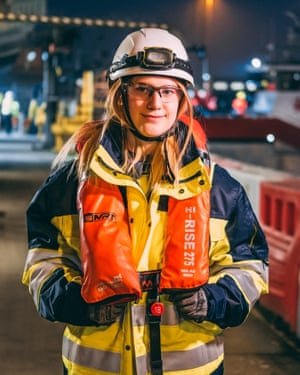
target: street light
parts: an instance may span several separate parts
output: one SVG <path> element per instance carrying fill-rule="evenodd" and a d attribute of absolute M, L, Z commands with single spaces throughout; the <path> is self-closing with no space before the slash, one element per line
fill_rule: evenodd
<path fill-rule="evenodd" d="M 255 57 L 251 59 L 251 66 L 255 69 L 260 69 L 262 66 L 262 60 L 259 58 Z"/>
<path fill-rule="evenodd" d="M 205 0 L 206 2 L 206 6 L 207 8 L 215 6 L 214 5 L 214 0 Z"/>

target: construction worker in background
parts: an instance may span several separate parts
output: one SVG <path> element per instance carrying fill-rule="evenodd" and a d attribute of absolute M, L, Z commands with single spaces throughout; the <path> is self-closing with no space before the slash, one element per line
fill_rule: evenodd
<path fill-rule="evenodd" d="M 246 95 L 246 93 L 242 91 L 238 91 L 240 92 L 237 92 L 235 97 L 232 102 L 232 112 L 233 116 L 243 116 L 245 115 L 248 108 L 248 103 Z"/>
<path fill-rule="evenodd" d="M 109 89 L 106 104 L 107 117 L 103 120 L 85 123 L 67 142 L 55 161 L 52 174 L 39 189 L 32 200 L 27 211 L 29 250 L 23 276 L 23 283 L 28 286 L 39 314 L 47 320 L 66 323 L 62 351 L 65 375 L 146 375 L 150 374 L 223 375 L 223 329 L 243 324 L 259 297 L 267 292 L 268 252 L 265 238 L 242 186 L 221 167 L 211 162 L 206 146 L 206 137 L 200 124 L 193 119 L 193 108 L 187 89 L 194 81 L 187 53 L 180 39 L 163 29 L 145 28 L 127 35 L 117 50 L 108 72 Z"/>
<path fill-rule="evenodd" d="M 35 119 L 35 125 L 36 125 L 38 130 L 37 134 L 38 136 L 42 136 L 44 133 L 44 129 L 43 131 L 44 126 L 46 123 L 47 119 L 47 115 L 46 111 L 47 107 L 47 103 L 46 102 L 42 102 L 37 108 L 36 110 Z"/>
<path fill-rule="evenodd" d="M 9 90 L 5 93 L 2 101 L 1 110 L 1 120 L 2 126 L 5 131 L 7 134 L 11 134 L 13 129 L 13 120 L 12 122 L 13 116 L 14 100 L 14 96 L 13 92 Z"/>
<path fill-rule="evenodd" d="M 36 134 L 37 132 L 37 128 L 35 123 L 35 119 L 38 106 L 38 103 L 36 99 L 34 98 L 32 98 L 29 103 L 27 116 L 28 126 L 27 133 L 32 134 Z"/>
<path fill-rule="evenodd" d="M 28 109 L 28 128 L 27 132 L 30 134 L 37 134 L 40 136 L 44 135 L 43 134 L 43 127 L 46 123 L 47 117 L 46 111 L 47 105 L 45 102 L 38 103 L 37 99 L 34 98 L 30 100 L 30 101 Z"/>

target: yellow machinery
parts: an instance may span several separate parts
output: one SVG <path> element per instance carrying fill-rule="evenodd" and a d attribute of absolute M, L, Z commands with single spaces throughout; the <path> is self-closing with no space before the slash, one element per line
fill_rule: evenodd
<path fill-rule="evenodd" d="M 93 119 L 94 101 L 94 75 L 92 71 L 87 71 L 83 73 L 83 81 L 81 94 L 80 99 L 80 103 L 77 107 L 76 115 L 72 117 L 66 117 L 59 111 L 57 115 L 56 122 L 52 124 L 51 129 L 55 139 L 54 146 L 54 151 L 58 152 L 69 137 L 84 123 Z"/>

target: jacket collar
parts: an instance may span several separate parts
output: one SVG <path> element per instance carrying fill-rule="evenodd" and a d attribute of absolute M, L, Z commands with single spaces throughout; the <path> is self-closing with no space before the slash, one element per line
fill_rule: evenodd
<path fill-rule="evenodd" d="M 95 153 L 90 166 L 92 172 L 99 176 L 108 182 L 116 185 L 137 187 L 136 181 L 131 177 L 124 173 L 121 167 L 123 162 L 122 155 L 122 127 L 117 123 L 112 123 L 106 132 L 98 148 Z M 183 164 L 179 172 L 179 182 L 176 186 L 166 181 L 160 185 L 160 194 L 172 196 L 177 199 L 187 199 L 211 188 L 209 172 L 199 153 L 193 139 L 189 145 L 183 159 Z M 182 138 L 178 139 L 179 145 L 184 141 L 186 125 L 180 123 L 179 125 L 183 133 Z"/>
<path fill-rule="evenodd" d="M 115 164 L 120 166 L 124 163 L 122 152 L 122 142 L 124 138 L 122 126 L 116 122 L 112 122 L 105 133 L 101 141 L 100 146 L 102 146 L 110 156 Z M 200 158 L 205 165 L 207 165 L 208 157 L 208 153 L 204 150 L 197 149 L 194 139 L 192 138 L 184 155 L 182 160 L 182 164 L 184 167 L 196 159 Z M 187 135 L 188 131 L 188 127 L 183 123 L 179 121 L 178 123 L 177 138 L 179 149 L 183 147 L 185 139 Z"/>

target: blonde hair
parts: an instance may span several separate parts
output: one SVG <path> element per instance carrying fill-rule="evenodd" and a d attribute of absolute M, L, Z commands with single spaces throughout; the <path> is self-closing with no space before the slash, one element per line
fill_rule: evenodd
<path fill-rule="evenodd" d="M 139 139 L 135 137 L 135 144 L 129 147 L 127 136 L 130 126 L 122 101 L 121 85 L 121 81 L 117 80 L 111 87 L 108 94 L 105 105 L 106 113 L 106 119 L 102 121 L 94 121 L 86 123 L 75 132 L 65 144 L 54 161 L 53 168 L 56 169 L 65 163 L 68 157 L 78 151 L 74 160 L 77 170 L 78 177 L 80 178 L 88 172 L 89 166 L 93 156 L 106 131 L 113 122 L 119 122 L 124 130 L 123 135 L 123 158 L 124 162 L 122 167 L 125 172 L 133 176 L 136 176 L 136 163 L 140 161 L 144 161 L 145 155 L 143 148 L 143 144 Z M 183 92 L 183 96 L 179 104 L 177 119 L 183 114 L 187 114 L 189 121 L 186 137 L 182 148 L 179 149 L 176 137 L 176 132 L 169 136 L 159 143 L 159 147 L 155 147 L 152 157 L 150 175 L 150 187 L 158 183 L 164 178 L 174 182 L 178 182 L 178 172 L 180 167 L 181 161 L 192 135 L 193 119 L 193 110 L 191 102 L 184 84 L 178 81 L 178 85 Z"/>

